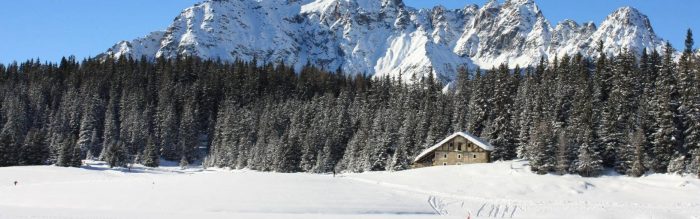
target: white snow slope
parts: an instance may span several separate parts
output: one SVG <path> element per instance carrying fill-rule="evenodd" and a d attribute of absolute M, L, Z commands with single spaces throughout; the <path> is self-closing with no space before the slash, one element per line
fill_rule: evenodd
<path fill-rule="evenodd" d="M 610 54 L 617 54 L 627 49 L 638 54 L 645 49 L 651 50 L 663 48 L 663 40 L 656 36 L 647 17 L 634 8 L 624 7 L 617 10 L 605 19 L 598 28 L 591 22 L 581 25 L 569 20 L 553 27 L 533 0 L 507 0 L 502 4 L 495 0 L 491 0 L 481 8 L 476 5 L 469 5 L 462 9 L 450 10 L 440 7 L 429 9 L 415 9 L 407 6 L 400 0 L 207 0 L 183 11 L 166 31 L 153 33 L 143 38 L 118 43 L 107 51 L 105 55 L 155 58 L 159 57 L 174 58 L 181 54 L 226 61 L 256 59 L 261 62 L 283 62 L 299 69 L 309 63 L 331 70 L 340 69 L 349 74 L 371 73 L 376 77 L 386 76 L 401 77 L 407 81 L 414 75 L 421 76 L 432 74 L 444 82 L 454 80 L 457 70 L 463 66 L 487 68 L 504 63 L 523 66 L 535 65 L 543 57 L 548 59 L 579 53 L 595 58 L 598 41 L 604 41 L 604 51 Z"/>
<path fill-rule="evenodd" d="M 195 168 L 184 171 L 166 167 L 154 169 L 136 168 L 131 172 L 111 170 L 101 165 L 79 168 L 64 168 L 44 166 L 0 168 L 0 218 L 248 218 L 468 218 L 612 218 L 700 218 L 700 180 L 687 176 L 653 174 L 638 178 L 610 175 L 597 178 L 584 178 L 577 176 L 536 175 L 529 171 L 525 161 L 427 168 L 397 172 L 378 172 L 340 175 L 335 178 L 331 175 L 265 173 L 250 171 L 206 170 Z M 11 184 L 16 180 L 20 183 L 16 186 Z"/>

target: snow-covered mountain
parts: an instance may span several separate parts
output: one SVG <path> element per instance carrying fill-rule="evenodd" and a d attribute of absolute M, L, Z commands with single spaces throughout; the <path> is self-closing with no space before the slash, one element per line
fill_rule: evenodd
<path fill-rule="evenodd" d="M 664 41 L 656 36 L 647 17 L 634 8 L 624 7 L 612 13 L 598 28 L 592 23 L 579 24 L 568 19 L 553 27 L 533 0 L 506 0 L 503 4 L 496 0 L 490 0 L 483 6 L 469 5 L 461 9 L 449 10 L 439 6 L 431 9 L 415 9 L 407 6 L 400 0 L 209 0 L 184 10 L 166 31 L 154 32 L 143 38 L 120 42 L 107 51 L 105 55 L 142 57 L 160 57 L 173 58 L 179 55 L 193 55 L 208 59 L 219 59 L 224 61 L 256 59 L 261 62 L 283 62 L 294 66 L 298 69 L 309 63 L 331 70 L 339 69 L 348 74 L 368 73 L 378 77 L 388 75 L 408 80 L 414 76 L 426 76 L 431 73 L 443 81 L 454 80 L 457 69 L 463 66 L 487 68 L 507 62 L 511 67 L 533 65 L 543 57 L 550 59 L 567 54 L 581 53 L 589 57 L 596 57 L 597 41 L 603 41 L 605 51 L 610 54 L 616 54 L 627 49 L 640 54 L 643 49 L 662 49 Z"/>

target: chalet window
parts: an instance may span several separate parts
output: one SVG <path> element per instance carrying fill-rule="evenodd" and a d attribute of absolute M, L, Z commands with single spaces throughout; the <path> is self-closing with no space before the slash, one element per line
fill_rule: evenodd
<path fill-rule="evenodd" d="M 448 148 L 448 150 L 453 150 L 453 143 L 451 143 L 453 142 L 449 143 Z"/>
<path fill-rule="evenodd" d="M 445 162 L 443 162 L 443 166 L 447 166 L 447 163 Z"/>
<path fill-rule="evenodd" d="M 473 158 L 477 158 L 477 157 L 476 153 L 474 156 L 473 154 Z"/>
<path fill-rule="evenodd" d="M 458 151 L 462 151 L 462 143 L 459 143 L 458 146 Z"/>
<path fill-rule="evenodd" d="M 458 154 L 457 157 L 458 159 L 462 159 L 462 155 L 460 154 Z"/>
<path fill-rule="evenodd" d="M 448 155 L 446 152 L 444 155 L 443 153 L 443 158 L 446 159 L 447 159 Z"/>

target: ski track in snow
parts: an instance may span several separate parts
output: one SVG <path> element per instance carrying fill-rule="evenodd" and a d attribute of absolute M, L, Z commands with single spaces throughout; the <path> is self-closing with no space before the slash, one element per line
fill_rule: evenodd
<path fill-rule="evenodd" d="M 616 209 L 643 212 L 647 211 L 662 212 L 667 211 L 681 213 L 689 209 L 700 209 L 700 203 L 691 203 L 686 205 L 676 204 L 672 207 L 666 206 L 660 206 L 649 204 L 631 203 L 609 202 L 569 201 L 563 202 L 555 200 L 547 201 L 538 201 L 498 198 L 484 198 L 475 196 L 455 194 L 451 194 L 438 191 L 427 190 L 400 184 L 376 181 L 359 177 L 350 177 L 346 176 L 345 179 L 355 180 L 361 182 L 383 186 L 394 189 L 403 190 L 422 194 L 429 195 L 428 203 L 439 215 L 454 215 L 458 212 L 460 216 L 468 216 L 470 212 L 477 212 L 472 216 L 488 218 L 518 218 L 518 214 L 525 212 L 529 208 L 535 209 L 539 212 L 545 213 L 551 210 L 576 208 L 607 211 Z M 510 169 L 514 172 L 520 172 L 525 171 L 526 164 L 516 169 L 511 162 Z M 592 187 L 594 186 L 586 181 L 584 187 Z M 476 205 L 465 205 L 464 201 L 478 204 Z M 685 181 L 681 186 L 688 183 Z M 456 205 L 461 201 L 460 206 Z"/>

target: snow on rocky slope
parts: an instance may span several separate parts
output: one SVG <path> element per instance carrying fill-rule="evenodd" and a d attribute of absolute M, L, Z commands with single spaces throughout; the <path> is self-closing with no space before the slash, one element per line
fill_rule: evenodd
<path fill-rule="evenodd" d="M 143 38 L 118 43 L 104 54 L 119 56 L 123 55 L 173 58 L 179 55 L 193 55 L 208 59 L 220 59 L 224 61 L 256 59 L 263 62 L 283 62 L 300 68 L 308 62 L 330 70 L 340 69 L 349 74 L 365 73 L 381 76 L 403 77 L 406 81 L 414 76 L 425 76 L 431 73 L 443 81 L 454 80 L 458 67 L 475 67 L 488 68 L 507 62 L 511 67 L 533 65 L 543 57 L 550 59 L 567 54 L 581 53 L 589 57 L 596 57 L 597 41 L 603 41 L 606 53 L 616 54 L 627 49 L 639 54 L 644 49 L 660 49 L 664 41 L 656 36 L 647 17 L 634 8 L 624 7 L 614 12 L 597 28 L 593 23 L 580 24 L 567 20 L 553 27 L 533 0 L 506 0 L 503 4 L 496 0 L 489 0 L 484 6 L 468 5 L 462 9 L 448 10 L 440 6 L 430 9 L 415 9 L 407 6 L 400 0 L 208 0 L 184 10 L 165 32 L 155 32 Z"/>
<path fill-rule="evenodd" d="M 290 174 L 257 172 L 242 170 L 205 170 L 195 167 L 183 171 L 176 167 L 147 168 L 135 167 L 132 171 L 108 169 L 104 164 L 93 163 L 87 168 L 65 168 L 49 166 L 11 167 L 0 168 L 0 218 L 166 218 L 170 219 L 185 218 L 462 218 L 540 218 L 672 218 L 700 218 L 700 180 L 692 176 L 654 174 L 636 178 L 614 175 L 608 175 L 597 178 L 584 178 L 579 176 L 537 175 L 528 171 L 527 162 L 513 161 L 509 162 L 426 168 L 396 172 L 379 172 L 344 174 L 338 176 L 301 173 Z"/>

